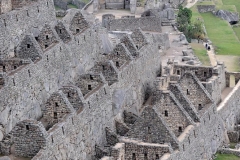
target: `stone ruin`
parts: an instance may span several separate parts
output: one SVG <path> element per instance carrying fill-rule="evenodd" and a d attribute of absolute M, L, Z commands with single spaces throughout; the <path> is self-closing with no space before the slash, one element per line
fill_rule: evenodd
<path fill-rule="evenodd" d="M 166 5 L 165 11 L 150 9 L 143 13 L 141 18 L 129 17 L 115 19 L 113 15 L 103 15 L 103 23 L 97 21 L 90 15 L 75 9 L 69 10 L 62 20 L 56 20 L 53 0 L 44 0 L 42 1 L 14 1 L 7 10 L 5 6 L 1 6 L 0 25 L 0 71 L 0 130 L 0 155 L 19 158 L 26 157 L 34 160 L 57 159 L 110 159 L 114 160 L 121 159 L 131 160 L 142 159 L 189 160 L 210 159 L 220 147 L 225 145 L 228 140 L 232 142 L 239 142 L 239 98 L 240 78 L 239 73 L 226 72 L 224 64 L 219 63 L 215 66 L 204 66 L 188 65 L 170 60 L 165 65 L 161 62 L 164 58 L 164 52 L 170 48 L 170 41 L 167 33 L 162 33 L 162 26 L 169 25 L 174 20 L 171 5 Z M 221 93 L 225 88 L 230 86 L 231 77 L 235 78 L 235 86 L 231 93 L 222 102 Z M 121 27 L 131 23 L 128 28 Z M 147 31 L 158 31 L 153 33 Z M 184 51 L 184 54 L 191 54 Z"/>

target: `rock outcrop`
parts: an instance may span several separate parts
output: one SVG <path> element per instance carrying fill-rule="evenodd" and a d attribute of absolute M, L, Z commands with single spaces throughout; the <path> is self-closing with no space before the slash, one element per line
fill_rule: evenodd
<path fill-rule="evenodd" d="M 239 14 L 237 13 L 231 12 L 224 10 L 218 10 L 215 14 L 216 16 L 221 18 L 227 21 L 231 24 L 236 24 L 239 20 Z"/>

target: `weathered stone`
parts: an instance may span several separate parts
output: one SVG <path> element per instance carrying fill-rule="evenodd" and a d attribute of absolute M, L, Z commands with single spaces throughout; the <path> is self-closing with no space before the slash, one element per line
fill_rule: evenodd
<path fill-rule="evenodd" d="M 240 14 L 231 12 L 224 10 L 219 10 L 214 14 L 217 16 L 227 21 L 231 24 L 235 24 L 238 23 L 239 19 L 239 15 Z"/>

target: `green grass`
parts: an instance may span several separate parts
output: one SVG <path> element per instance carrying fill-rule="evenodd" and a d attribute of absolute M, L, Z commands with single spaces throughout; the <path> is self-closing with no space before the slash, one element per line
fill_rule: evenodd
<path fill-rule="evenodd" d="M 222 0 L 223 4 L 226 5 L 235 5 L 238 12 L 240 12 L 240 1 L 238 0 Z"/>
<path fill-rule="evenodd" d="M 201 18 L 202 20 L 202 17 L 200 13 L 198 12 L 197 7 L 198 4 L 200 4 L 198 1 L 192 8 L 191 6 L 192 14 L 192 22 L 194 22 L 197 18 Z M 197 4 L 197 5 L 196 5 L 196 4 Z"/>
<path fill-rule="evenodd" d="M 238 27 L 233 27 L 233 29 L 235 33 L 239 40 L 240 40 L 240 26 Z"/>
<path fill-rule="evenodd" d="M 56 10 L 61 10 L 61 8 L 55 5 L 55 10 L 58 11 Z"/>
<path fill-rule="evenodd" d="M 234 156 L 236 155 L 228 154 L 219 154 L 218 152 L 217 157 L 215 160 L 240 160 L 240 157 Z"/>
<path fill-rule="evenodd" d="M 211 13 L 202 13 L 201 16 L 203 17 L 205 26 L 207 31 L 208 36 L 211 40 L 216 48 L 216 52 L 217 54 L 228 55 L 240 55 L 240 45 L 239 41 L 229 23 L 215 16 Z"/>
<path fill-rule="evenodd" d="M 67 5 L 69 9 L 72 8 L 77 8 L 75 9 L 79 8 L 77 6 L 72 4 L 69 4 Z"/>
<path fill-rule="evenodd" d="M 197 2 L 197 5 L 214 5 L 214 2 L 212 1 L 204 1 L 200 2 Z"/>
<path fill-rule="evenodd" d="M 235 145 L 236 147 L 237 143 L 230 143 L 230 144 L 229 148 L 234 149 L 235 149 Z"/>
<path fill-rule="evenodd" d="M 207 52 L 205 48 L 202 44 L 192 43 L 190 44 L 195 54 L 202 63 L 204 66 L 211 66 L 209 58 L 207 54 Z"/>

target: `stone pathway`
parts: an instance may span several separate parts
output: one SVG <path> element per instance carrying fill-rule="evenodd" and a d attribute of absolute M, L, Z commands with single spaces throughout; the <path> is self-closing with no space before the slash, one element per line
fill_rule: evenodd
<path fill-rule="evenodd" d="M 208 55 L 212 66 L 216 66 L 217 64 L 217 60 L 215 54 L 214 47 L 211 45 L 209 45 L 211 49 L 208 51 L 207 49 L 207 53 Z M 204 47 L 206 43 L 203 43 Z"/>

